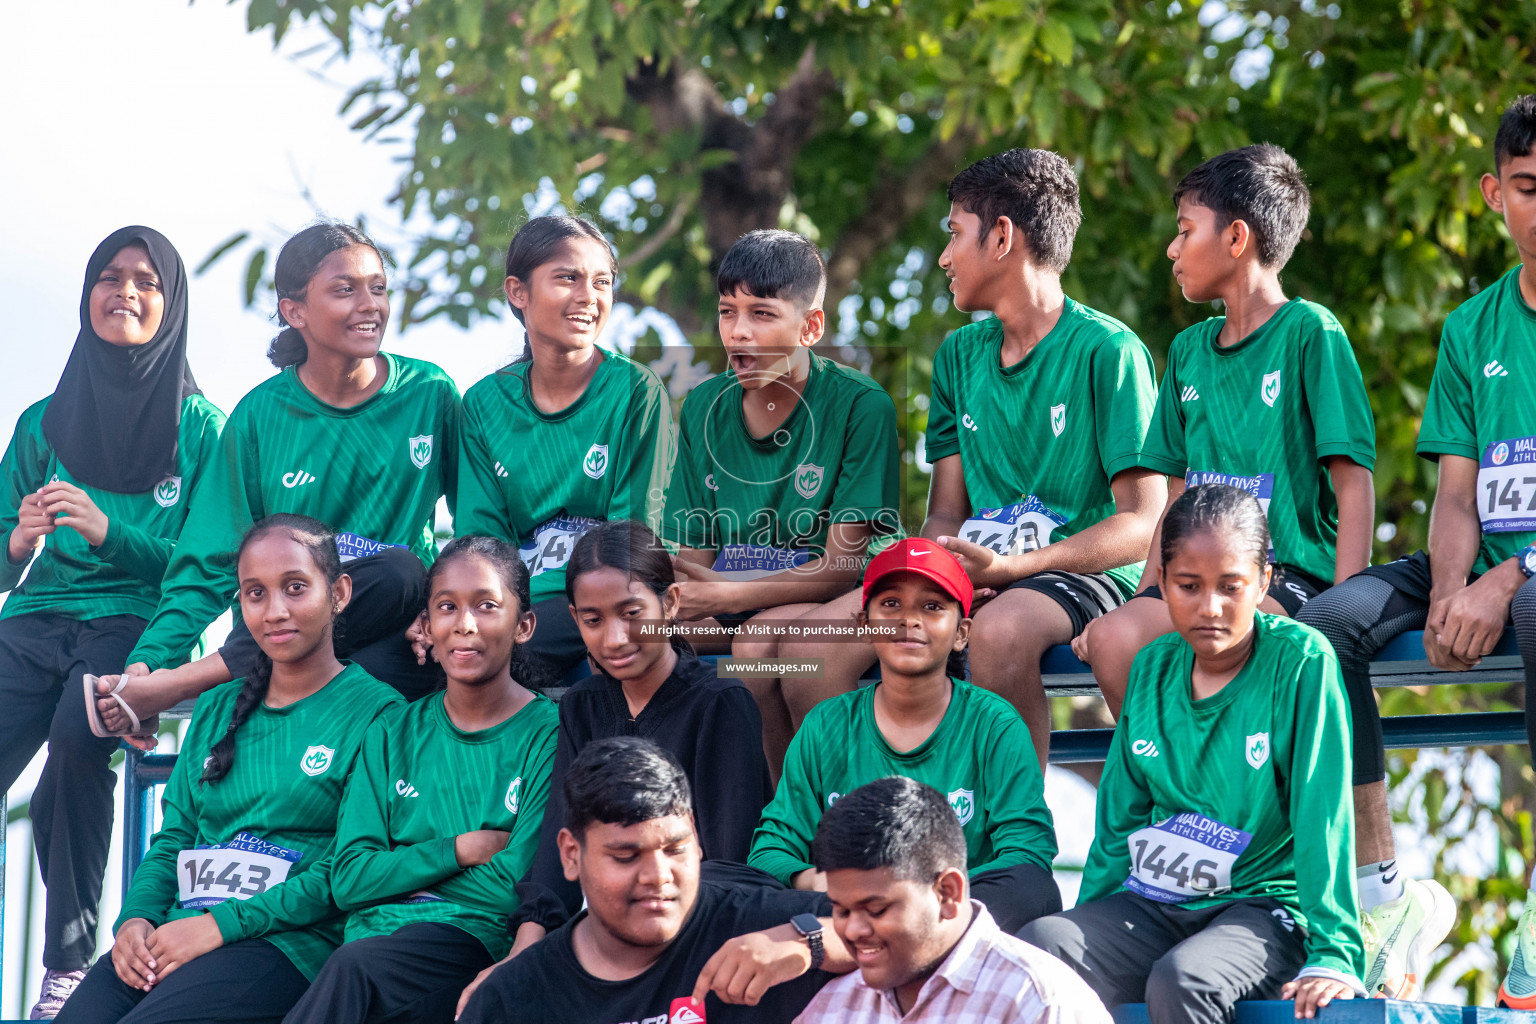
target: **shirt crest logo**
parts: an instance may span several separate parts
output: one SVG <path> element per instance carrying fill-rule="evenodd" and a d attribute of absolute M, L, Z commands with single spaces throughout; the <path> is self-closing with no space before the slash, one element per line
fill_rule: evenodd
<path fill-rule="evenodd" d="M 1268 762 L 1270 754 L 1270 734 L 1265 732 L 1248 735 L 1245 744 L 1245 754 L 1247 762 L 1255 769 L 1260 769 Z"/>
<path fill-rule="evenodd" d="M 965 789 L 956 789 L 948 794 L 947 799 L 959 822 L 963 826 L 971 820 L 975 811 L 974 795 L 972 791 Z"/>
<path fill-rule="evenodd" d="M 1054 435 L 1058 437 L 1063 433 L 1066 423 L 1065 417 L 1066 409 L 1065 403 L 1056 405 L 1050 407 L 1051 426 Z"/>
<path fill-rule="evenodd" d="M 520 775 L 510 783 L 504 798 L 504 804 L 509 813 L 516 815 L 518 812 L 520 796 L 520 790 L 524 779 Z"/>
<path fill-rule="evenodd" d="M 1261 388 L 1261 398 L 1267 406 L 1274 407 L 1280 395 L 1281 389 L 1281 371 L 1278 370 L 1264 375 Z"/>
<path fill-rule="evenodd" d="M 333 762 L 335 750 L 323 745 L 314 745 L 307 748 L 301 760 L 301 770 L 307 775 L 312 777 L 321 775 L 327 771 Z"/>
<path fill-rule="evenodd" d="M 604 444 L 593 444 L 584 458 L 582 464 L 583 470 L 587 476 L 595 480 L 600 479 L 605 475 L 608 464 L 608 446 Z"/>
<path fill-rule="evenodd" d="M 178 476 L 171 476 L 162 481 L 155 489 L 153 493 L 155 501 L 162 507 L 169 508 L 176 504 L 179 498 L 182 478 Z"/>
<path fill-rule="evenodd" d="M 411 461 L 419 468 L 424 468 L 431 462 L 433 446 L 433 435 L 420 435 L 409 439 L 408 445 Z"/>
<path fill-rule="evenodd" d="M 812 498 L 818 493 L 824 478 L 824 467 L 807 463 L 803 463 L 796 467 L 794 474 L 794 485 L 797 492 L 804 498 L 808 499 Z"/>

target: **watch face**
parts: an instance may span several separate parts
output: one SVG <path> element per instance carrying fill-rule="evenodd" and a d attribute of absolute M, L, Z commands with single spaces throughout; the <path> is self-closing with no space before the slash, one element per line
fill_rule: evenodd
<path fill-rule="evenodd" d="M 790 922 L 801 935 L 808 935 L 822 931 L 821 921 L 814 914 L 803 913 L 794 916 Z"/>
<path fill-rule="evenodd" d="M 1529 577 L 1536 576 L 1536 547 L 1528 547 L 1522 552 L 1521 559 L 1522 567 L 1526 576 Z"/>

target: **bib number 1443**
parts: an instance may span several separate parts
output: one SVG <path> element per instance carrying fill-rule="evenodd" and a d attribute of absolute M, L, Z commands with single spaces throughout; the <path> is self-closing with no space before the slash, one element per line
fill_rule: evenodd
<path fill-rule="evenodd" d="M 284 882 L 292 866 L 300 858 L 302 853 L 269 843 L 247 833 L 241 833 L 228 843 L 183 850 L 177 856 L 177 875 L 180 905 L 186 909 L 212 906 L 230 899 L 246 900 Z"/>

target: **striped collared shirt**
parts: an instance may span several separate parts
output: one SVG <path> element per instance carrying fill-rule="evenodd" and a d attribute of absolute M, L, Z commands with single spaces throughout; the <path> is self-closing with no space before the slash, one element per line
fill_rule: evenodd
<path fill-rule="evenodd" d="M 826 984 L 796 1020 L 796 1024 L 863 1024 L 867 1022 L 943 1022 L 947 1024 L 990 1024 L 1007 1021 L 1022 1024 L 1110 1024 L 1110 1017 L 1099 999 L 1070 967 L 1045 952 L 1002 932 L 982 904 L 972 899 L 973 919 L 965 934 L 921 988 L 912 1007 L 903 1015 L 892 991 L 870 988 L 857 971 Z"/>

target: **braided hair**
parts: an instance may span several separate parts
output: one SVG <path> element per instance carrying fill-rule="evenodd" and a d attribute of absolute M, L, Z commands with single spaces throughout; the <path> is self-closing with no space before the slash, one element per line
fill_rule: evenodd
<path fill-rule="evenodd" d="M 288 513 L 275 513 L 264 518 L 251 527 L 243 537 L 236 554 L 236 564 L 255 541 L 272 534 L 282 534 L 305 548 L 329 585 L 334 585 L 343 573 L 333 530 L 312 517 Z M 211 749 L 200 780 L 202 784 L 217 782 L 226 776 L 233 763 L 236 732 L 266 697 L 271 681 L 273 662 L 265 652 L 259 652 L 255 665 L 245 678 L 225 733 Z"/>

